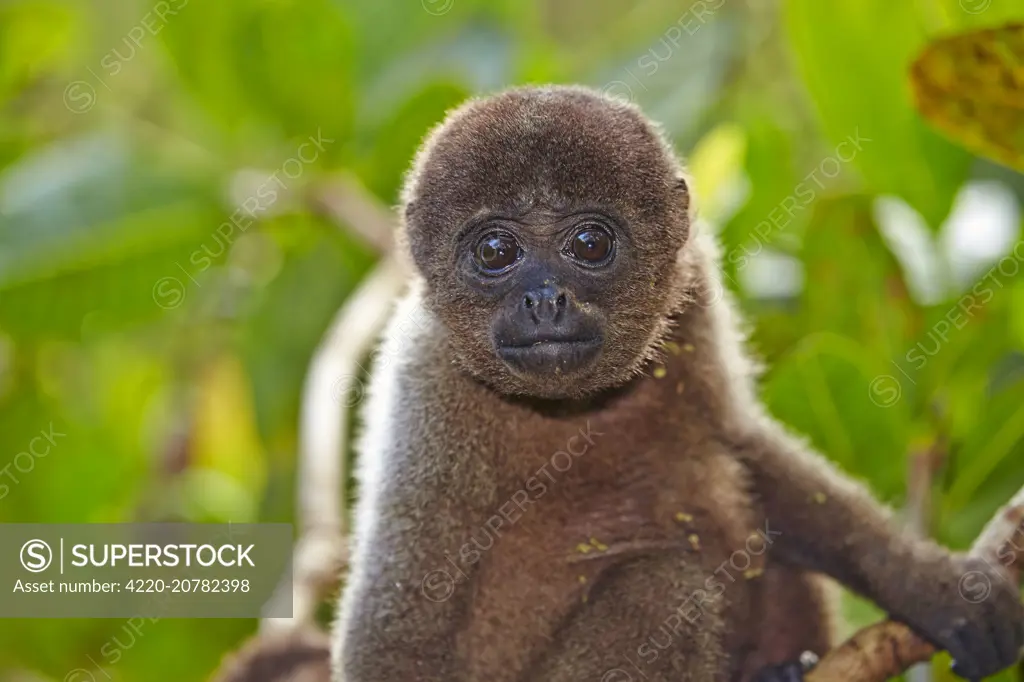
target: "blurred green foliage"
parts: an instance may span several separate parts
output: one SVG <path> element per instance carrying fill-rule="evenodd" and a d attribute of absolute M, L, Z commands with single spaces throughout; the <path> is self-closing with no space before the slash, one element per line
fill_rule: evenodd
<path fill-rule="evenodd" d="M 471 94 L 523 82 L 583 82 L 636 101 L 663 125 L 690 160 L 704 220 L 721 233 L 727 286 L 736 291 L 752 322 L 752 345 L 768 362 L 764 392 L 772 410 L 893 505 L 904 505 L 911 461 L 934 473 L 929 531 L 957 548 L 966 546 L 995 508 L 1024 483 L 1024 253 L 1019 236 L 1024 180 L 935 134 L 913 109 L 906 73 L 916 55 L 937 36 L 1024 18 L 1020 0 L 779 0 L 641 0 L 628 6 L 607 0 L 0 0 L 0 522 L 222 521 L 292 520 L 298 396 L 307 361 L 334 312 L 374 262 L 374 251 L 310 204 L 308 190 L 336 170 L 351 171 L 386 204 L 395 204 L 402 174 L 423 134 L 452 106 Z M 61 680 L 80 667 L 101 680 L 201 680 L 256 624 L 251 621 L 160 621 L 135 636 L 120 621 L 0 621 L 0 680 Z M 63 435 L 47 456 L 13 462 L 34 435 L 52 428 Z M 975 238 L 984 256 L 958 269 L 955 234 Z M 228 223 L 254 195 L 261 203 L 256 222 Z M 868 607 L 851 601 L 850 626 L 877 617 Z M 990 225 L 1010 223 L 993 251 Z M 983 187 L 982 201 L 968 202 L 968 186 Z M 994 197 L 1011 208 L 997 215 L 987 209 Z"/>

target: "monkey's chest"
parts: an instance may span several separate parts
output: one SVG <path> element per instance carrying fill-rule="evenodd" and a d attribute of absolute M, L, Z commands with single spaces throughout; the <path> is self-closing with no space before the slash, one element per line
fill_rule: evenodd
<path fill-rule="evenodd" d="M 462 560 L 478 564 L 469 616 L 459 642 L 460 653 L 478 675 L 492 681 L 517 679 L 538 652 L 550 646 L 561 625 L 590 609 L 606 577 L 623 565 L 649 557 L 677 556 L 680 568 L 698 566 L 709 579 L 725 565 L 739 583 L 759 573 L 764 553 L 745 550 L 758 522 L 745 496 L 741 472 L 730 461 L 711 456 L 666 467 L 642 458 L 621 471 L 607 471 L 599 465 L 558 472 L 553 466 L 549 476 L 532 477 L 506 493 L 505 501 L 460 551 Z M 745 591 L 738 588 L 729 599 L 742 610 Z"/>

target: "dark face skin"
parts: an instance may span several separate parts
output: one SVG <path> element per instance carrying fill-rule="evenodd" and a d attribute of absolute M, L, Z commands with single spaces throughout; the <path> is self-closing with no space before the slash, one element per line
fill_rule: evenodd
<path fill-rule="evenodd" d="M 674 157 L 656 132 L 633 109 L 579 88 L 551 88 L 540 98 L 512 91 L 484 103 L 473 103 L 454 113 L 425 146 L 406 190 L 406 232 L 412 254 L 427 284 L 427 303 L 449 329 L 449 341 L 459 363 L 470 373 L 503 393 L 544 398 L 577 398 L 626 383 L 651 356 L 681 301 L 676 262 L 688 232 L 687 191 Z"/>
<path fill-rule="evenodd" d="M 542 212 L 530 213 L 518 219 L 489 216 L 473 223 L 463 236 L 459 248 L 464 253 L 460 269 L 466 284 L 490 300 L 495 310 L 491 326 L 492 341 L 497 355 L 512 372 L 526 377 L 576 373 L 584 370 L 598 359 L 605 344 L 606 320 L 598 306 L 592 303 L 628 261 L 628 241 L 623 231 L 610 216 L 597 210 L 565 215 Z"/>

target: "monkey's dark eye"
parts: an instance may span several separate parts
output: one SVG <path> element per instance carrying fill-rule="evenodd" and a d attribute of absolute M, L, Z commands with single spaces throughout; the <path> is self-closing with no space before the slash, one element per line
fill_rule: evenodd
<path fill-rule="evenodd" d="M 569 249 L 574 257 L 589 264 L 598 264 L 608 259 L 612 251 L 613 241 L 608 231 L 596 224 L 588 224 L 576 232 L 569 245 Z"/>
<path fill-rule="evenodd" d="M 475 260 L 479 268 L 487 274 L 498 274 L 508 269 L 517 262 L 522 252 L 521 248 L 514 238 L 510 235 L 498 233 L 487 234 L 478 244 L 475 253 Z"/>

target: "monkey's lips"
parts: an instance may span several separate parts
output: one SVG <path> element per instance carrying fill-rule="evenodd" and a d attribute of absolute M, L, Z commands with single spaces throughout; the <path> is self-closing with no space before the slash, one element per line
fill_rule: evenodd
<path fill-rule="evenodd" d="M 549 338 L 537 339 L 530 343 L 506 344 L 498 345 L 497 352 L 500 358 L 513 370 L 525 374 L 539 375 L 566 374 L 582 369 L 596 361 L 602 350 L 603 340 L 600 336 L 587 338 Z"/>

